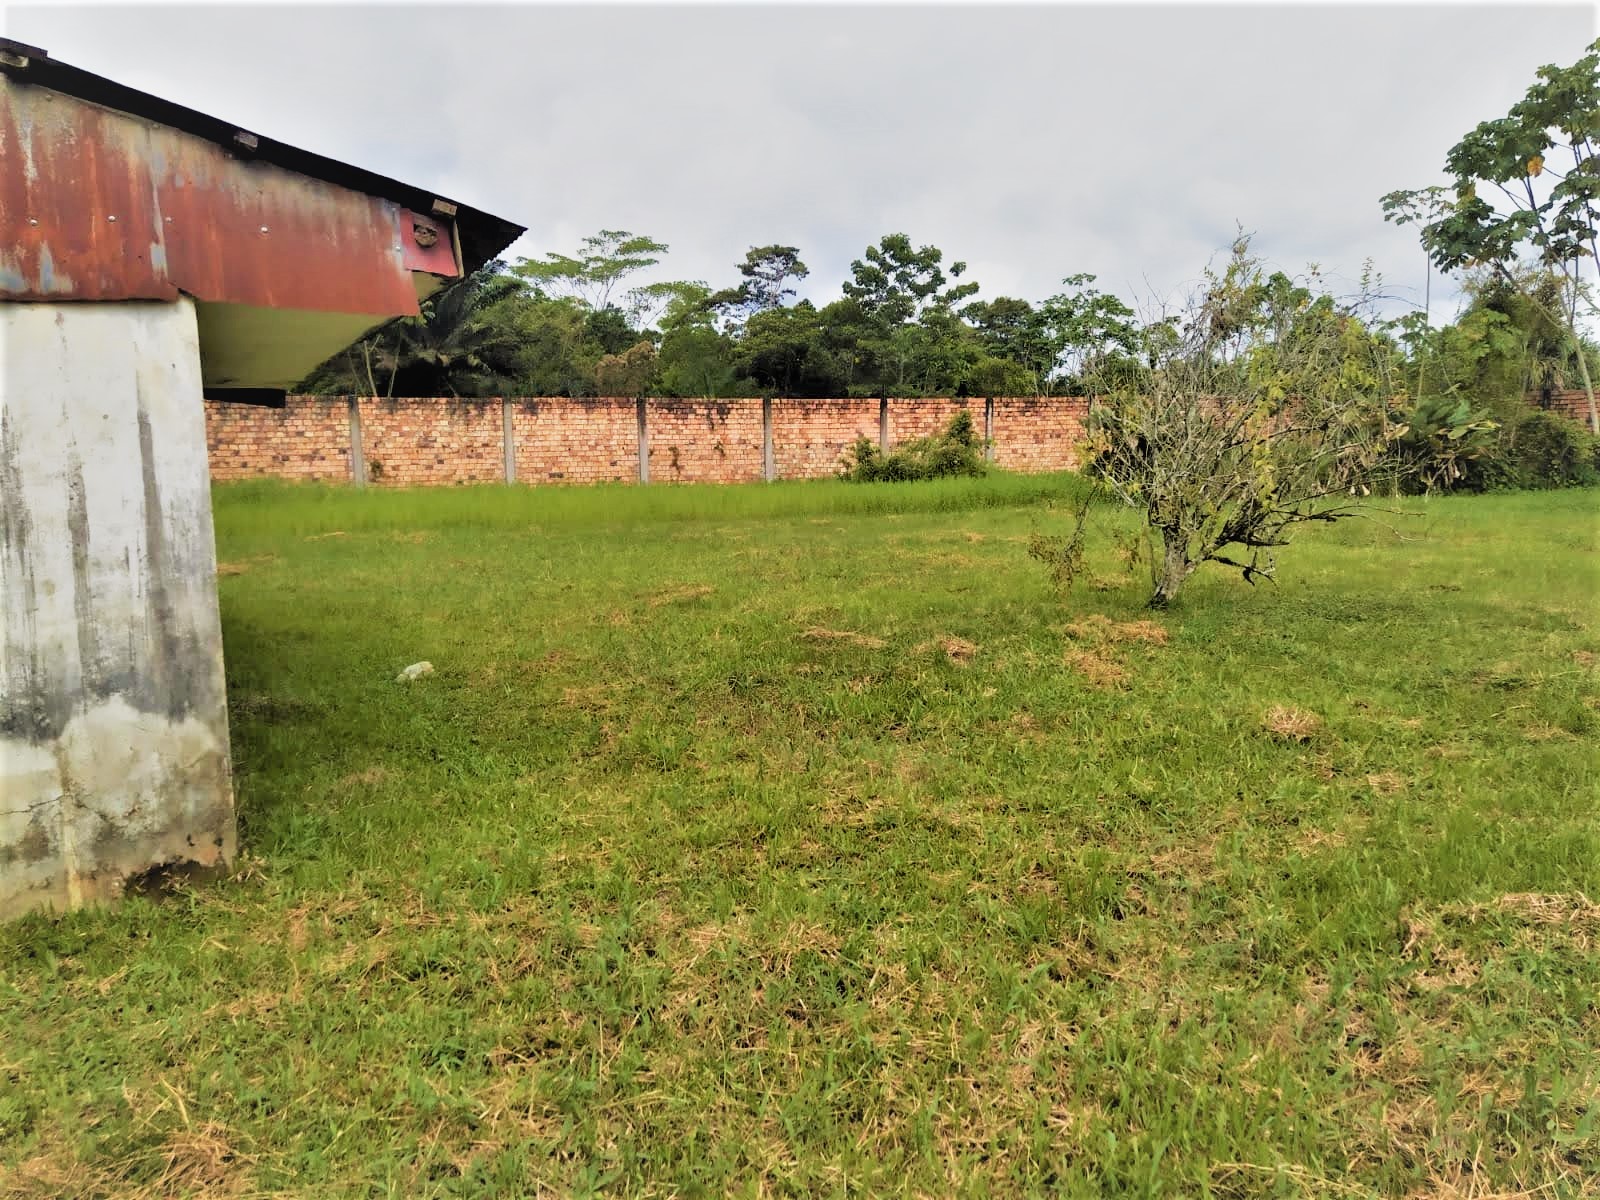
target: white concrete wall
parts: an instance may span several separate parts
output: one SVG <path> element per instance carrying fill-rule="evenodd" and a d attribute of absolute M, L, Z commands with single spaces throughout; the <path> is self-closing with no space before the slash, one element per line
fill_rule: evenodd
<path fill-rule="evenodd" d="M 235 838 L 198 341 L 193 304 L 185 298 L 175 303 L 0 304 L 0 920 L 38 906 L 65 908 L 119 895 L 126 883 L 167 864 L 223 865 L 233 857 Z"/>

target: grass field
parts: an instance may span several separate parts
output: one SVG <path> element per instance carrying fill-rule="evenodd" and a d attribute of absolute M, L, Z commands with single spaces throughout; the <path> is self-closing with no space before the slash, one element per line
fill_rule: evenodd
<path fill-rule="evenodd" d="M 1596 797 L 1599 506 L 1595 491 L 1409 502 L 1404 516 L 1310 531 L 1281 556 L 1277 588 L 1202 571 L 1175 609 L 1151 621 L 1106 539 L 1090 546 L 1095 587 L 1064 600 L 1025 550 L 1069 480 L 1001 478 L 936 485 L 381 492 L 219 487 L 216 510 L 242 855 L 235 878 L 155 900 L 0 927 L 0 1196 L 410 1197 L 571 1195 L 1572 1196 L 1600 1194 L 1600 839 Z M 407 685 L 395 673 L 420 659 L 436 673 Z"/>

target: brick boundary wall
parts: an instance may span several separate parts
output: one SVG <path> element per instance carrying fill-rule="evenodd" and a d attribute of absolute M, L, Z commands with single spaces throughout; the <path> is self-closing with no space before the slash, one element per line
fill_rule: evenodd
<path fill-rule="evenodd" d="M 504 481 L 502 402 L 495 399 L 456 400 L 446 403 L 431 400 L 362 398 L 358 402 L 363 463 L 370 481 L 402 486 L 482 483 Z"/>
<path fill-rule="evenodd" d="M 1552 393 L 1548 410 L 1573 420 L 1587 429 L 1589 425 L 1588 396 L 1582 389 L 1557 391 Z M 1537 394 L 1530 398 L 1530 403 L 1537 408 L 1545 408 Z"/>
<path fill-rule="evenodd" d="M 349 401 L 342 397 L 294 397 L 281 409 L 207 401 L 204 405 L 211 478 L 218 481 L 271 477 L 299 480 L 351 480 L 352 472 L 349 455 Z"/>
<path fill-rule="evenodd" d="M 256 478 L 345 481 L 393 486 L 449 485 L 509 481 L 530 484 L 617 482 L 747 482 L 765 479 L 825 478 L 835 475 L 850 445 L 863 436 L 889 449 L 898 442 L 938 432 L 964 407 L 990 444 L 989 457 L 1003 469 L 1029 473 L 1075 469 L 1088 415 L 1085 397 L 772 399 L 578 398 L 397 399 L 291 396 L 280 409 L 211 401 L 204 403 L 212 479 L 222 481 Z M 1553 393 L 1548 408 L 1587 427 L 1587 399 L 1581 389 Z M 1529 397 L 1530 408 L 1543 407 L 1537 394 Z"/>
<path fill-rule="evenodd" d="M 255 478 L 348 481 L 386 486 L 450 485 L 510 481 L 529 484 L 616 482 L 739 482 L 832 477 L 851 446 L 861 436 L 886 446 L 938 432 L 963 408 L 971 412 L 975 428 L 993 439 L 990 455 L 1003 468 L 1033 473 L 1076 467 L 1075 445 L 1083 437 L 1087 401 L 1070 397 L 971 399 L 923 398 L 777 399 L 575 398 L 403 399 L 289 396 L 281 409 L 206 400 L 205 409 L 212 478 L 219 481 Z"/>

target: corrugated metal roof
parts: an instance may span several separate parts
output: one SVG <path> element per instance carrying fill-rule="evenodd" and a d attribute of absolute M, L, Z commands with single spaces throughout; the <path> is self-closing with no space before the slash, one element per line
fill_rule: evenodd
<path fill-rule="evenodd" d="M 296 173 L 393 202 L 415 213 L 453 218 L 459 233 L 462 261 L 468 273 L 497 256 L 525 231 L 525 227 L 420 187 L 295 147 L 210 115 L 137 90 L 49 57 L 47 51 L 0 37 L 0 70 L 13 80 L 48 89 L 191 134 L 250 161 L 273 164 Z"/>

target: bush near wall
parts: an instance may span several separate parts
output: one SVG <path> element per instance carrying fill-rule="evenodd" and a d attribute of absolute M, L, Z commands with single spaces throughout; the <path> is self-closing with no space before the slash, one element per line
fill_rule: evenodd
<path fill-rule="evenodd" d="M 1590 485 L 1600 481 L 1600 441 L 1577 422 L 1554 412 L 1535 412 L 1523 418 L 1515 427 L 1506 456 L 1514 486 L 1537 489 Z"/>
<path fill-rule="evenodd" d="M 841 468 L 841 477 L 856 482 L 883 482 L 921 480 L 953 476 L 978 476 L 985 472 L 981 442 L 974 428 L 970 413 L 964 409 L 957 412 L 943 432 L 933 436 L 911 439 L 887 454 L 865 436 L 855 442 Z"/>

